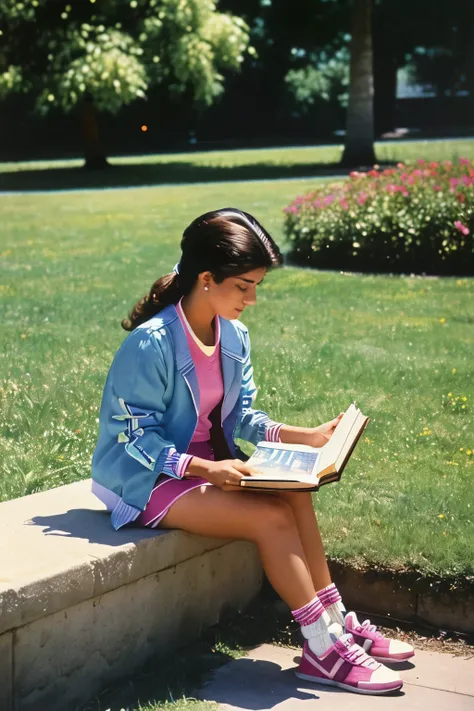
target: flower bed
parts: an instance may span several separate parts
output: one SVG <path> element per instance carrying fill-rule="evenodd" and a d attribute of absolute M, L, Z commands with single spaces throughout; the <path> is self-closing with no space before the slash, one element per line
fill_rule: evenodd
<path fill-rule="evenodd" d="M 298 263 L 320 268 L 440 274 L 474 274 L 474 253 L 472 235 L 474 228 L 474 162 L 461 157 L 456 163 L 449 161 L 427 163 L 421 159 L 414 165 L 398 164 L 396 168 L 390 168 L 380 171 L 377 166 L 366 173 L 352 172 L 348 181 L 327 185 L 304 196 L 298 196 L 285 210 L 285 233 L 291 245 L 291 258 Z"/>

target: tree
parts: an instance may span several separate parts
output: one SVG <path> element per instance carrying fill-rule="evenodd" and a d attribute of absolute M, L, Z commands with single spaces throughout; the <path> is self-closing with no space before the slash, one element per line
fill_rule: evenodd
<path fill-rule="evenodd" d="M 342 164 L 348 166 L 371 165 L 375 164 L 374 137 L 373 99 L 374 93 L 372 35 L 372 0 L 354 0 L 352 20 L 350 77 L 349 98 L 346 123 L 346 136 Z"/>
<path fill-rule="evenodd" d="M 106 163 L 99 138 L 96 110 L 115 113 L 123 106 L 139 98 L 144 99 L 149 88 L 158 84 L 165 84 L 171 92 L 191 92 L 196 103 L 209 106 L 223 90 L 224 79 L 220 71 L 226 69 L 238 70 L 248 47 L 248 27 L 241 18 L 216 11 L 216 0 L 91 0 L 68 4 L 61 0 L 0 0 L 0 33 L 6 40 L 0 55 L 0 97 L 13 92 L 30 92 L 35 98 L 35 109 L 43 114 L 55 106 L 70 111 L 81 105 L 87 167 L 103 167 Z"/>

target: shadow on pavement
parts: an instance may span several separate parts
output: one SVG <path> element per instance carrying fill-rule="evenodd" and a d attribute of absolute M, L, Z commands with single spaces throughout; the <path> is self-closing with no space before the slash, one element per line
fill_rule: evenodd
<path fill-rule="evenodd" d="M 188 162 L 175 161 L 168 163 L 112 165 L 103 170 L 87 170 L 82 167 L 21 170 L 0 173 L 0 191 L 37 191 L 83 189 L 95 189 L 117 187 L 129 187 L 150 185 L 229 181 L 288 178 L 321 177 L 338 175 L 345 176 L 349 171 L 343 168 L 337 163 L 318 164 L 298 163 L 281 165 L 263 162 L 237 166 L 222 166 L 198 165 Z"/>

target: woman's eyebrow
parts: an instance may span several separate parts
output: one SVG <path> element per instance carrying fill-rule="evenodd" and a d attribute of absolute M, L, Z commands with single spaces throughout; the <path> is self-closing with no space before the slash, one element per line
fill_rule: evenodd
<path fill-rule="evenodd" d="M 256 282 L 252 280 L 246 279 L 242 277 L 236 277 L 239 279 L 245 282 L 250 284 L 254 284 L 258 285 L 262 283 L 264 281 L 264 277 L 258 282 Z"/>

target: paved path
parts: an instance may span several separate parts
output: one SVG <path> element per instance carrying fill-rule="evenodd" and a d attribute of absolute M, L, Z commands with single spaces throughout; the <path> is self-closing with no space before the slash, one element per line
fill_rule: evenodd
<path fill-rule="evenodd" d="M 416 652 L 415 665 L 407 662 L 399 667 L 404 683 L 402 691 L 392 696 L 369 696 L 350 693 L 339 689 L 315 685 L 298 679 L 292 674 L 300 652 L 270 645 L 262 645 L 249 652 L 248 656 L 231 662 L 217 670 L 212 679 L 196 695 L 201 699 L 218 702 L 222 711 L 261 711 L 269 709 L 276 711 L 303 711 L 313 709 L 327 710 L 364 711 L 474 711 L 474 658 L 465 659 L 444 654 L 421 651 Z"/>

